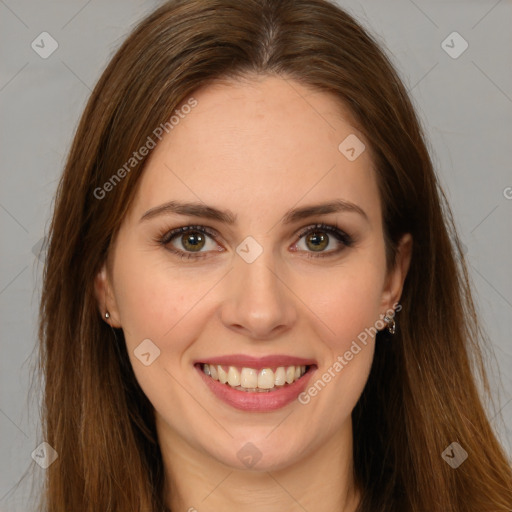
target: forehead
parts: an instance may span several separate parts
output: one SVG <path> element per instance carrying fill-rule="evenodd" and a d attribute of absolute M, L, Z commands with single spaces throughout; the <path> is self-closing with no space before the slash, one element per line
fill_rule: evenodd
<path fill-rule="evenodd" d="M 328 199 L 343 198 L 370 209 L 379 201 L 368 143 L 356 127 L 350 113 L 334 95 L 307 87 L 294 80 L 271 76 L 239 81 L 218 83 L 199 89 L 192 95 L 197 103 L 192 109 L 179 108 L 172 129 L 165 135 L 152 152 L 145 167 L 135 202 L 136 210 L 140 211 L 173 199 L 200 201 L 221 208 L 228 207 L 242 216 L 248 208 L 263 210 L 271 208 L 284 210 L 300 201 L 305 204 Z"/>

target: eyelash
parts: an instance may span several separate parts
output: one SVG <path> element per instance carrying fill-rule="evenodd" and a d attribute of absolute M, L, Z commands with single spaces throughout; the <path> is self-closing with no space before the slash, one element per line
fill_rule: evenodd
<path fill-rule="evenodd" d="M 194 258 L 195 259 L 200 259 L 208 256 L 209 251 L 201 253 L 197 253 L 178 250 L 173 247 L 168 245 L 177 235 L 183 234 L 189 231 L 196 231 L 215 239 L 216 233 L 212 230 L 204 226 L 194 225 L 190 225 L 173 229 L 169 231 L 165 230 L 157 235 L 154 241 L 164 247 L 171 252 L 186 259 Z M 331 225 L 321 223 L 307 226 L 296 235 L 298 237 L 297 244 L 304 236 L 316 231 L 326 232 L 331 235 L 344 246 L 349 247 L 353 245 L 354 241 L 348 234 L 340 229 L 337 224 Z M 316 253 L 307 251 L 307 257 L 315 258 L 328 257 L 339 254 L 345 247 L 333 251 L 322 252 Z"/>

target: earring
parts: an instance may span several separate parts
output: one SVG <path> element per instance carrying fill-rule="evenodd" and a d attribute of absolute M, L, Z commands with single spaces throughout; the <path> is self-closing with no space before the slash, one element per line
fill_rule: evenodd
<path fill-rule="evenodd" d="M 393 335 L 396 331 L 396 323 L 394 318 L 386 315 L 383 320 L 386 322 L 387 326 L 388 332 Z"/>
<path fill-rule="evenodd" d="M 105 314 L 105 319 L 109 319 L 110 318 L 110 314 L 107 310 Z"/>

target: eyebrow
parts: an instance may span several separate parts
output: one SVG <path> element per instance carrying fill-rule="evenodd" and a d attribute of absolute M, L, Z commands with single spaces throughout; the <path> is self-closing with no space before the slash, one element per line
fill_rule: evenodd
<path fill-rule="evenodd" d="M 237 216 L 229 210 L 222 210 L 197 202 L 187 202 L 171 201 L 150 209 L 141 217 L 140 222 L 149 220 L 161 215 L 174 214 L 204 218 L 215 220 L 230 225 L 236 224 Z M 332 213 L 343 212 L 355 213 L 360 215 L 366 220 L 368 220 L 368 216 L 361 207 L 351 202 L 343 200 L 335 200 L 329 202 L 297 208 L 293 208 L 287 211 L 283 216 L 281 220 L 284 224 L 289 224 L 317 215 L 324 215 Z"/>

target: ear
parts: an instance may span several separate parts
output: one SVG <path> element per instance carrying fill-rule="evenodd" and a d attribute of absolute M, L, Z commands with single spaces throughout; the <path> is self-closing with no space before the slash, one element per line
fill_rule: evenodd
<path fill-rule="evenodd" d="M 411 261 L 413 240 L 411 235 L 408 233 L 403 235 L 398 244 L 394 267 L 389 270 L 386 280 L 382 296 L 382 307 L 387 311 L 395 309 L 396 305 L 399 301 L 401 296 L 405 280 Z"/>
<path fill-rule="evenodd" d="M 114 294 L 113 295 L 112 287 L 110 282 L 106 263 L 105 263 L 95 277 L 94 284 L 95 295 L 97 300 L 100 314 L 102 319 L 107 323 L 113 327 L 120 328 L 121 324 L 118 310 Z M 110 316 L 108 319 L 104 316 L 107 310 Z"/>

